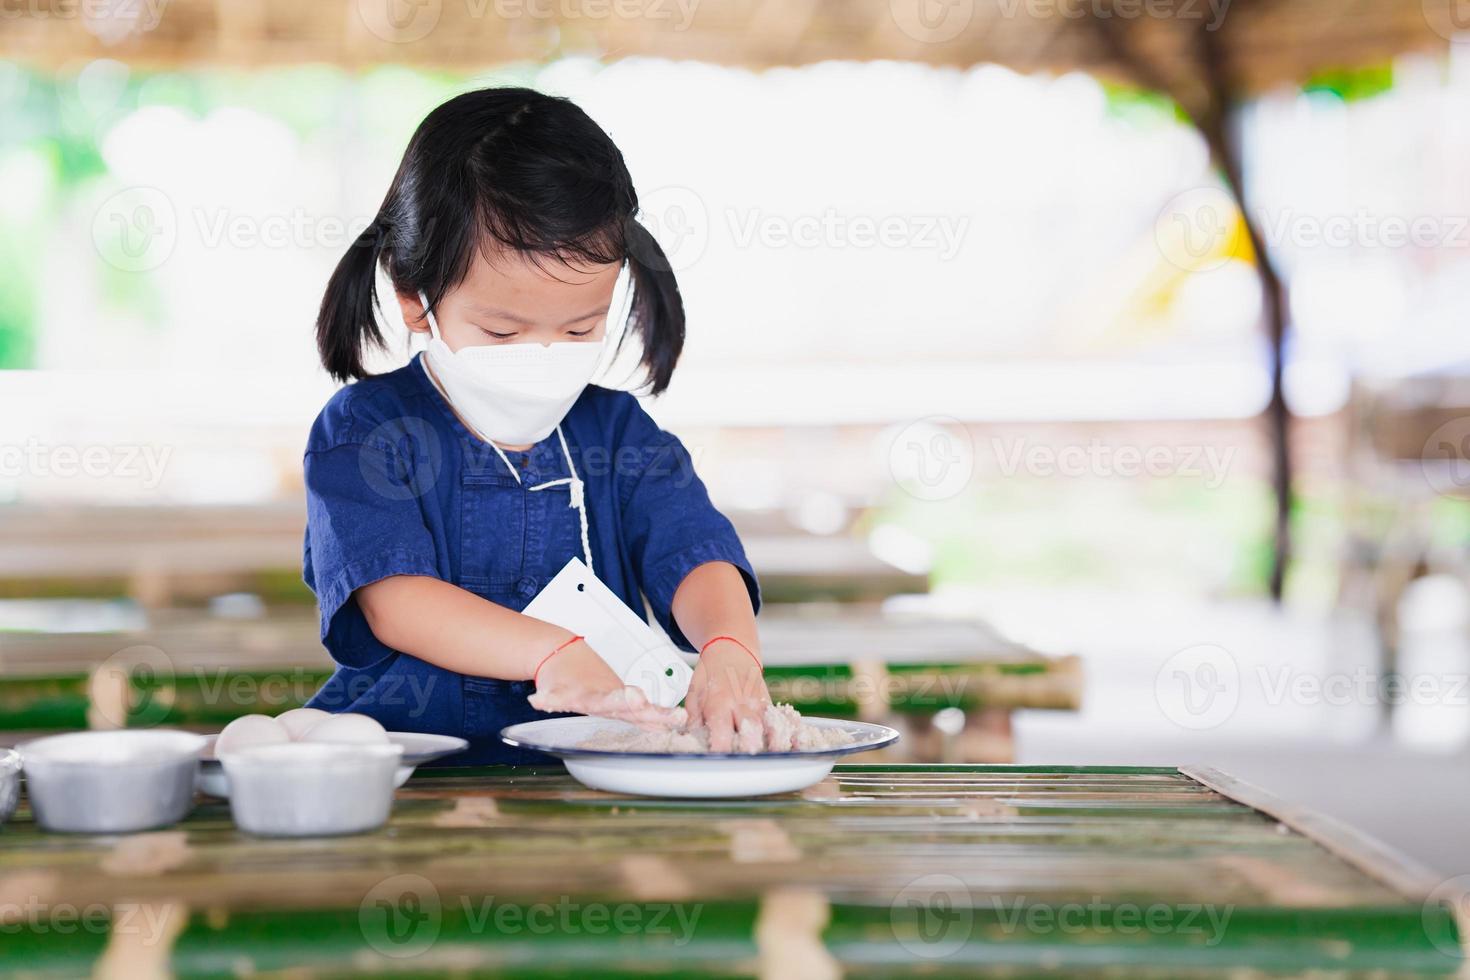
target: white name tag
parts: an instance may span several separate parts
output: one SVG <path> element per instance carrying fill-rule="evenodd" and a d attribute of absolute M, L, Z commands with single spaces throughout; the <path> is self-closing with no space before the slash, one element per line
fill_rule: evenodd
<path fill-rule="evenodd" d="M 525 608 L 524 614 L 562 627 L 586 638 L 587 642 L 625 683 L 642 690 L 652 703 L 665 707 L 677 706 L 687 693 L 693 670 L 670 641 L 635 614 L 590 571 L 580 558 L 573 557 Z"/>

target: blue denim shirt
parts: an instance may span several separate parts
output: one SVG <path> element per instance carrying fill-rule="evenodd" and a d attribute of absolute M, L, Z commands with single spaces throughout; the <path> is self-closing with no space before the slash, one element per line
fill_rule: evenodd
<path fill-rule="evenodd" d="M 506 747 L 496 735 L 506 725 L 547 716 L 528 706 L 531 683 L 466 676 L 437 667 L 377 641 L 354 597 L 355 589 L 393 575 L 433 576 L 519 612 L 572 556 L 581 556 L 580 525 L 565 485 L 534 491 L 528 487 L 570 474 L 555 433 L 524 453 L 507 453 L 522 475 L 519 483 L 493 448 L 469 433 L 415 360 L 397 371 L 352 383 L 336 393 L 313 424 L 304 458 L 308 507 L 303 577 L 319 601 L 321 638 L 338 667 L 309 703 L 316 708 L 367 713 L 392 730 L 458 735 L 471 741 L 470 750 L 445 761 L 452 764 L 545 762 L 545 757 Z M 669 614 L 674 591 L 693 568 L 709 561 L 728 561 L 743 572 L 754 608 L 759 606 L 758 585 L 731 523 L 713 507 L 680 440 L 658 428 L 631 394 L 589 386 L 561 424 L 578 475 L 584 480 L 593 564 L 599 579 L 642 617 L 645 596 L 658 622 L 681 647 L 690 647 Z"/>

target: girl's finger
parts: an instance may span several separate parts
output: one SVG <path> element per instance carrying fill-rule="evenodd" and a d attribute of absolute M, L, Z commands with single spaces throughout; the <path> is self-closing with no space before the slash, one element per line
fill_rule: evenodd
<path fill-rule="evenodd" d="M 651 705 L 644 709 L 619 716 L 623 719 L 648 730 L 665 730 L 685 727 L 688 722 L 687 713 L 681 708 L 664 708 Z"/>
<path fill-rule="evenodd" d="M 763 724 L 759 718 L 738 710 L 736 713 L 738 750 L 743 753 L 754 754 L 762 752 L 765 748 L 765 736 Z"/>
<path fill-rule="evenodd" d="M 735 705 L 734 712 L 736 721 L 737 741 L 741 752 L 762 752 L 768 748 L 765 731 L 763 706 L 758 706 L 748 701 L 742 700 Z"/>
<path fill-rule="evenodd" d="M 689 718 L 684 708 L 661 708 L 652 702 L 637 688 L 621 688 L 592 699 L 590 714 L 632 722 L 645 729 L 670 729 L 681 726 Z"/>
<path fill-rule="evenodd" d="M 609 692 L 605 697 L 602 707 L 639 724 L 651 725 L 664 728 L 680 726 L 687 722 L 687 711 L 682 708 L 664 708 L 649 701 L 641 690 L 635 687 L 627 686 L 617 691 Z"/>
<path fill-rule="evenodd" d="M 534 694 L 528 699 L 532 707 L 546 712 L 567 712 L 625 721 L 650 730 L 658 730 L 683 727 L 687 722 L 687 714 L 683 708 L 665 708 L 649 703 L 637 688 L 625 688 L 620 690 L 593 695 L 580 695 Z"/>
<path fill-rule="evenodd" d="M 565 700 L 552 692 L 537 691 L 528 696 L 528 703 L 536 710 L 549 713 L 569 710 L 565 705 Z"/>
<path fill-rule="evenodd" d="M 709 734 L 711 751 L 723 753 L 732 751 L 735 733 L 733 711 L 727 699 L 716 699 L 711 705 L 705 719 Z"/>
<path fill-rule="evenodd" d="M 691 724 L 702 724 L 704 716 L 703 705 L 703 698 L 699 689 L 691 689 L 686 696 L 683 706 L 687 714 L 688 719 Z"/>
<path fill-rule="evenodd" d="M 528 696 L 528 703 L 537 710 L 547 712 L 571 712 L 585 714 L 594 714 L 600 705 L 593 698 L 585 692 L 557 690 L 537 691 Z"/>

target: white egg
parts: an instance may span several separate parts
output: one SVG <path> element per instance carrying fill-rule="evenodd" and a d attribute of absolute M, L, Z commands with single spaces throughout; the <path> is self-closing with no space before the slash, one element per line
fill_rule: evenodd
<path fill-rule="evenodd" d="M 386 731 L 381 724 L 371 717 L 361 714 L 345 713 L 333 715 L 315 725 L 307 732 L 301 741 L 358 744 L 385 744 L 389 742 Z"/>
<path fill-rule="evenodd" d="M 332 717 L 330 713 L 319 709 L 304 707 L 288 710 L 277 716 L 275 720 L 285 727 L 292 740 L 301 740 L 311 728 L 327 718 Z"/>
<path fill-rule="evenodd" d="M 214 748 L 216 757 L 228 752 L 255 746 L 290 742 L 289 730 L 274 718 L 265 715 L 253 714 L 240 717 L 229 723 L 217 737 Z"/>

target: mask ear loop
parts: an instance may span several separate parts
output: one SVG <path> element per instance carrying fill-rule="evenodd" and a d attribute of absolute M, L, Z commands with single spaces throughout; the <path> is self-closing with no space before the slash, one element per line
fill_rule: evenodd
<path fill-rule="evenodd" d="M 437 324 L 437 320 L 431 308 L 425 292 L 421 290 L 417 293 L 422 303 L 425 318 L 426 318 L 430 328 L 430 336 L 434 339 L 442 339 Z"/>
<path fill-rule="evenodd" d="M 625 376 L 618 380 L 610 380 L 614 368 L 619 366 L 624 353 L 622 346 L 628 339 L 629 329 L 628 318 L 630 314 L 634 297 L 629 260 L 625 260 L 614 295 L 619 301 L 610 310 L 605 326 L 602 357 L 593 375 L 604 387 L 622 389 L 629 384 L 639 371 L 640 365 L 638 360 L 628 367 Z M 618 324 L 614 337 L 614 321 Z"/>

